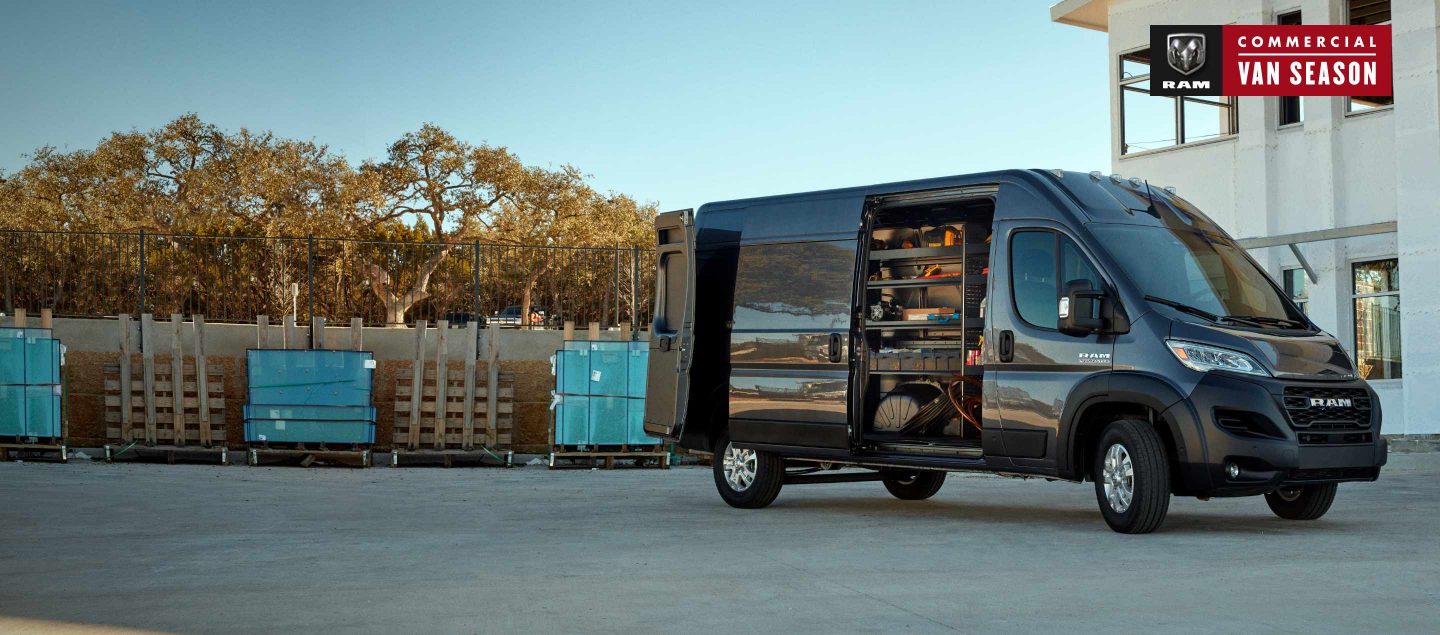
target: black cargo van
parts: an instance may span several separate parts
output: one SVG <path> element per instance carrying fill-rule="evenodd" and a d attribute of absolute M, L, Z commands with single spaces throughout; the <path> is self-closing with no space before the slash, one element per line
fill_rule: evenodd
<path fill-rule="evenodd" d="M 644 428 L 646 432 L 713 455 L 715 483 L 724 501 L 738 508 L 770 505 L 784 484 L 880 480 L 895 497 L 918 501 L 938 492 L 947 471 L 971 470 L 1093 483 L 1102 515 L 1115 531 L 1143 534 L 1162 524 L 1171 494 L 1202 497 L 1264 495 L 1275 514 L 1288 519 L 1317 519 L 1329 509 L 1339 482 L 1375 480 L 1386 458 L 1379 401 L 1333 336 L 1319 330 L 1223 230 L 1182 197 L 1138 179 L 1052 170 L 1015 170 L 711 204 L 657 217 L 657 283 Z"/>

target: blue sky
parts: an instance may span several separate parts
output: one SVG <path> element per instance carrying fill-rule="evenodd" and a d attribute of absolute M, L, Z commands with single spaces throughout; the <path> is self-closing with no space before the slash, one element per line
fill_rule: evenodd
<path fill-rule="evenodd" d="M 593 176 L 593 184 L 673 208 L 696 206 L 707 201 L 1015 167 L 1109 169 L 1106 41 L 1103 34 L 1049 22 L 1049 0 L 921 2 L 242 2 L 47 2 L 6 2 L 0 21 L 0 169 L 14 171 L 34 147 L 49 143 L 67 149 L 88 148 L 112 130 L 150 129 L 188 111 L 230 130 L 246 127 L 324 143 L 355 161 L 382 156 L 389 141 L 429 120 L 468 140 L 506 146 L 532 164 L 572 163 Z"/>

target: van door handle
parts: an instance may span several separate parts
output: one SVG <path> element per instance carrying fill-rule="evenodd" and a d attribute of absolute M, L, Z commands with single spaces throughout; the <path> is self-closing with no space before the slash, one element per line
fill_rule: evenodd
<path fill-rule="evenodd" d="M 671 350 L 671 337 L 667 336 L 660 336 L 657 343 L 657 347 L 660 351 L 665 352 Z"/>
<path fill-rule="evenodd" d="M 1013 361 L 1014 355 L 1014 336 L 1012 331 L 1008 330 L 1002 330 L 999 334 L 997 350 L 1000 362 L 1009 362 Z"/>
<path fill-rule="evenodd" d="M 829 351 L 829 361 L 832 363 L 837 363 L 841 361 L 841 336 L 837 333 L 830 334 Z"/>

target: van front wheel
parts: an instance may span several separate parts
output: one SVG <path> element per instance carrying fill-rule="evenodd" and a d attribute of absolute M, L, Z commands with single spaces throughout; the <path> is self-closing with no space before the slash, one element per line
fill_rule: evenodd
<path fill-rule="evenodd" d="M 1117 532 L 1131 534 L 1149 533 L 1158 528 L 1166 516 L 1170 497 L 1169 466 L 1163 442 L 1151 424 L 1135 420 L 1119 420 L 1109 424 L 1102 433 L 1092 461 L 1092 475 L 1101 512 L 1107 524 Z"/>
<path fill-rule="evenodd" d="M 905 500 L 924 500 L 933 496 L 941 489 L 946 476 L 946 472 L 919 471 L 921 472 L 895 472 L 887 473 L 883 479 L 883 484 L 890 493 L 898 499 Z"/>
<path fill-rule="evenodd" d="M 746 448 L 736 448 L 726 435 L 719 438 L 716 444 L 717 451 L 712 458 L 712 467 L 715 484 L 723 500 L 732 507 L 748 509 L 762 508 L 772 503 L 778 495 L 783 483 L 784 465 L 782 460 L 768 453 Z"/>

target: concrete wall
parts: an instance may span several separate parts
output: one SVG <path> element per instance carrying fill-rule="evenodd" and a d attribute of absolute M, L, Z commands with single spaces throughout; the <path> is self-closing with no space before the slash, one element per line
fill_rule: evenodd
<path fill-rule="evenodd" d="M 1371 382 L 1382 398 L 1387 434 L 1440 434 L 1440 420 L 1420 415 L 1440 409 L 1440 339 L 1431 335 L 1440 325 L 1440 285 L 1428 283 L 1427 273 L 1440 269 L 1440 152 L 1440 45 L 1440 0 L 1392 0 L 1395 107 L 1347 114 L 1344 97 L 1304 97 L 1304 122 L 1278 127 L 1279 98 L 1241 97 L 1238 104 L 1239 134 L 1217 140 L 1122 156 L 1118 55 L 1148 44 L 1151 24 L 1273 24 L 1275 14 L 1300 8 L 1305 24 L 1341 24 L 1346 17 L 1342 0 L 1216 0 L 1198 3 L 1174 0 L 1110 0 L 1108 45 L 1111 83 L 1112 170 L 1127 177 L 1139 176 L 1161 185 L 1171 185 L 1237 237 L 1248 238 L 1397 221 L 1398 233 L 1300 245 L 1300 250 L 1318 275 L 1310 286 L 1310 317 L 1354 352 L 1351 264 L 1357 261 L 1399 257 L 1401 270 L 1403 379 Z M 1278 279 L 1283 269 L 1301 266 L 1288 247 L 1253 250 L 1252 254 Z"/>
<path fill-rule="evenodd" d="M 54 319 L 54 334 L 67 347 L 67 401 L 70 443 L 78 448 L 105 444 L 104 401 L 104 366 L 120 362 L 121 323 L 114 319 Z M 562 331 L 500 329 L 497 350 L 501 370 L 516 375 L 514 450 L 521 452 L 549 452 L 550 392 L 554 386 L 549 359 L 562 344 Z M 255 325 L 209 324 L 205 326 L 206 359 L 222 368 L 225 378 L 227 437 L 233 448 L 243 445 L 242 407 L 246 396 L 245 350 L 257 347 L 258 329 Z M 377 362 L 373 397 L 378 411 L 376 447 L 389 448 L 394 418 L 394 389 L 397 370 L 413 367 L 417 340 L 414 328 L 364 328 L 363 333 L 364 349 L 374 352 Z M 450 329 L 446 336 L 447 358 L 455 371 L 463 369 L 465 329 Z M 168 360 L 174 331 L 166 315 L 155 322 L 157 364 Z M 349 327 L 326 328 L 327 348 L 349 348 L 351 334 Z M 186 321 L 180 332 L 184 355 L 194 355 L 193 327 Z M 433 324 L 425 332 L 426 358 L 433 363 L 438 332 Z M 271 347 L 280 347 L 284 327 L 271 325 L 268 334 Z M 629 334 L 614 330 L 600 333 L 603 340 L 625 340 Z M 480 331 L 480 369 L 486 367 L 485 332 Z M 132 320 L 131 342 L 138 352 L 139 320 Z M 300 341 L 309 342 L 307 328 L 296 328 Z M 40 320 L 32 314 L 27 325 L 40 327 Z M 576 337 L 586 338 L 586 330 L 581 326 Z"/>

